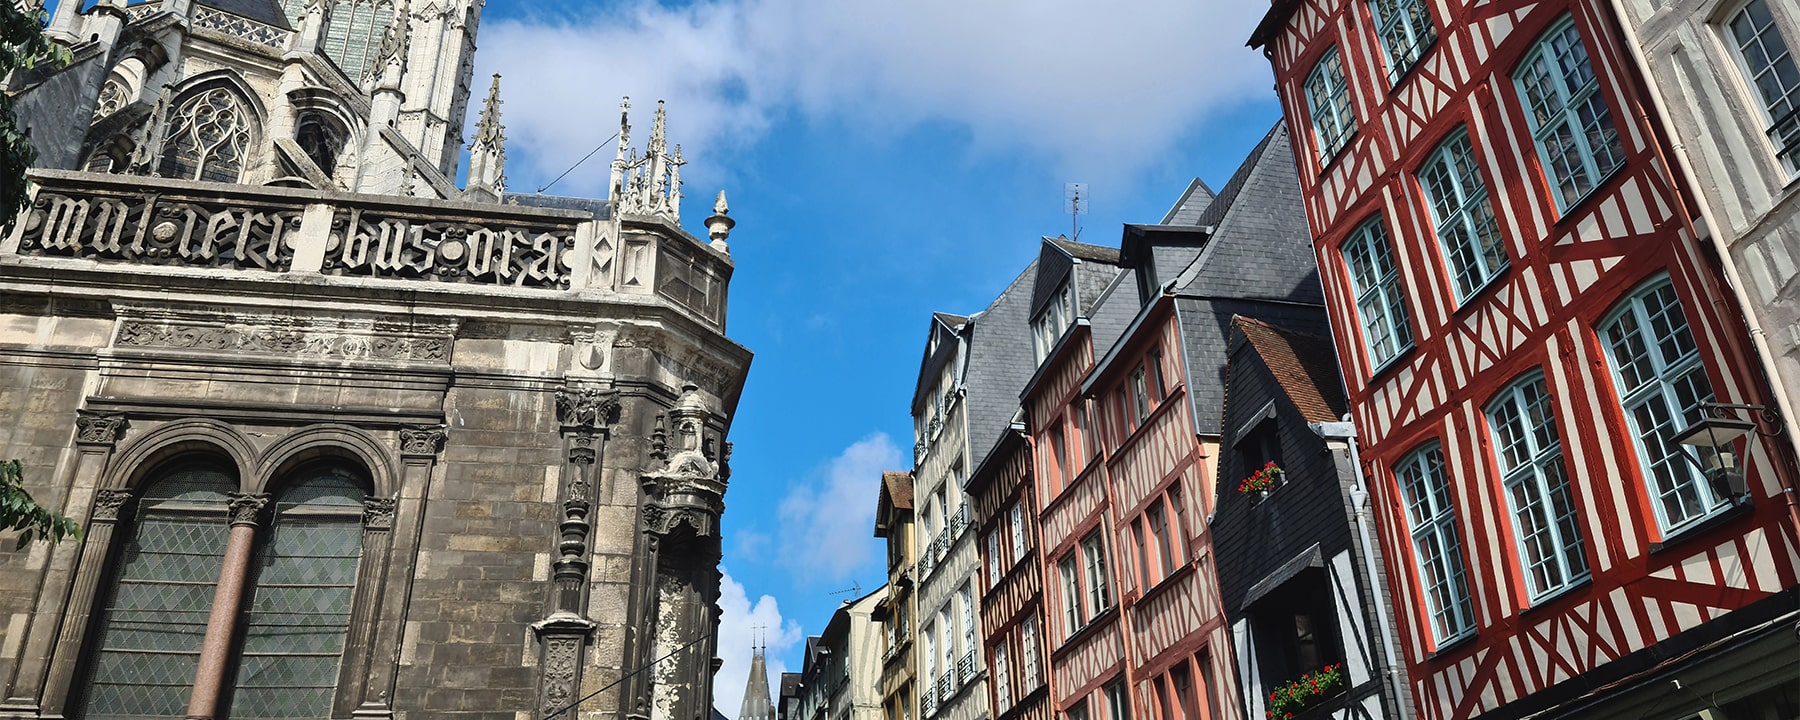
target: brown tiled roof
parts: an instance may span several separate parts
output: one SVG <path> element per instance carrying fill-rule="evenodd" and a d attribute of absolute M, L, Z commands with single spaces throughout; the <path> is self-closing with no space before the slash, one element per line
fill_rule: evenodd
<path fill-rule="evenodd" d="M 1235 316 L 1234 325 L 1245 337 L 1307 422 L 1337 422 L 1346 412 L 1346 403 L 1342 394 L 1334 347 L 1328 338 L 1292 331 L 1250 318 Z"/>
<path fill-rule="evenodd" d="M 883 483 L 893 505 L 897 509 L 913 509 L 913 485 L 910 473 L 895 471 L 885 471 L 883 475 Z"/>
<path fill-rule="evenodd" d="M 1061 237 L 1049 239 L 1052 242 L 1075 258 L 1085 261 L 1096 262 L 1114 265 L 1119 265 L 1120 261 L 1119 249 L 1077 242 Z"/>

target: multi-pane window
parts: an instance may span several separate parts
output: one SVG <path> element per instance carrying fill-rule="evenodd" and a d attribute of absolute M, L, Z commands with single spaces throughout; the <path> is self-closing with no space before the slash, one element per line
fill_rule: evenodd
<path fill-rule="evenodd" d="M 1424 164 L 1419 176 L 1435 221 L 1436 232 L 1444 250 L 1459 302 L 1465 300 L 1508 266 L 1508 260 L 1485 184 L 1474 156 L 1467 129 L 1457 132 L 1440 146 Z"/>
<path fill-rule="evenodd" d="M 1729 18 L 1727 27 L 1730 43 L 1734 48 L 1767 114 L 1770 127 L 1767 133 L 1790 172 L 1800 171 L 1800 71 L 1785 39 L 1776 25 L 1766 0 L 1751 0 Z"/>
<path fill-rule="evenodd" d="M 1009 525 L 1011 540 L 1012 562 L 1016 563 L 1025 556 L 1026 544 L 1026 531 L 1022 504 L 1014 504 L 1011 508 L 1009 514 Z"/>
<path fill-rule="evenodd" d="M 1415 64 L 1436 39 L 1436 31 L 1425 0 L 1370 0 L 1370 9 L 1374 18 L 1376 31 L 1386 56 L 1389 82 L 1395 82 Z"/>
<path fill-rule="evenodd" d="M 230 183 L 238 181 L 246 163 L 251 139 L 251 116 L 242 100 L 233 91 L 214 87 L 188 99 L 168 119 L 168 128 L 162 156 L 158 165 L 158 175 L 167 178 Z"/>
<path fill-rule="evenodd" d="M 1703 416 L 1702 404 L 1714 399 L 1679 299 L 1667 277 L 1661 277 L 1632 294 L 1601 328 L 1626 415 L 1637 439 L 1637 447 L 1660 527 L 1665 533 L 1684 528 L 1725 506 L 1725 500 L 1715 495 L 1673 436 Z"/>
<path fill-rule="evenodd" d="M 1140 424 L 1148 417 L 1151 407 L 1147 388 L 1145 371 L 1143 367 L 1137 367 L 1130 374 L 1129 380 L 1131 389 L 1136 422 Z"/>
<path fill-rule="evenodd" d="M 1347 265 L 1361 323 L 1372 366 L 1380 367 L 1412 345 L 1412 335 L 1400 283 L 1400 278 L 1393 259 L 1391 243 L 1380 218 L 1376 217 L 1353 230 L 1340 249 Z"/>
<path fill-rule="evenodd" d="M 1416 451 L 1401 461 L 1395 472 L 1404 498 L 1420 580 L 1423 584 L 1435 638 L 1440 644 L 1460 637 L 1473 630 L 1473 618 L 1455 515 L 1444 470 L 1444 461 L 1440 447 L 1433 445 Z"/>
<path fill-rule="evenodd" d="M 977 646 L 973 599 L 971 588 L 966 584 L 960 588 L 957 596 L 960 619 L 960 625 L 964 652 L 972 654 Z"/>
<path fill-rule="evenodd" d="M 1108 713 L 1107 720 L 1131 720 L 1129 697 L 1126 691 L 1122 680 L 1116 680 L 1104 686 L 1104 691 Z"/>
<path fill-rule="evenodd" d="M 1305 95 L 1320 154 L 1321 163 L 1329 162 L 1347 145 L 1356 128 L 1356 122 L 1352 111 L 1348 88 L 1338 49 L 1334 47 L 1328 50 L 1315 66 L 1305 82 Z"/>
<path fill-rule="evenodd" d="M 1172 572 L 1174 568 L 1173 560 L 1170 549 L 1171 538 L 1162 504 L 1159 499 L 1151 505 L 1145 515 L 1147 524 L 1160 562 L 1160 571 L 1159 580 Z"/>
<path fill-rule="evenodd" d="M 995 693 L 998 706 L 997 710 L 1002 713 L 1011 708 L 1013 701 L 1008 644 L 1003 640 L 994 649 L 994 661 Z"/>
<path fill-rule="evenodd" d="M 1022 665 L 1022 681 L 1028 690 L 1037 687 L 1042 681 L 1041 674 L 1041 660 L 1037 617 L 1033 615 L 1026 618 L 1021 625 Z"/>
<path fill-rule="evenodd" d="M 1521 381 L 1502 391 L 1486 410 L 1496 441 L 1497 454 L 1513 518 L 1529 593 L 1533 601 L 1588 576 L 1581 531 L 1564 464 L 1551 400 L 1542 374 Z"/>
<path fill-rule="evenodd" d="M 1528 118 L 1546 175 L 1554 189 L 1559 209 L 1566 209 L 1590 192 L 1598 183 L 1624 163 L 1625 156 L 1608 107 L 1599 90 L 1599 83 L 1573 19 L 1566 16 L 1540 39 L 1514 79 L 1526 104 Z"/>
<path fill-rule="evenodd" d="M 1077 561 L 1072 552 L 1058 563 L 1059 577 L 1061 586 L 1066 636 L 1072 635 L 1082 626 L 1084 619 Z"/>
<path fill-rule="evenodd" d="M 1097 531 L 1080 541 L 1084 561 L 1087 605 L 1090 611 L 1096 613 L 1111 605 L 1107 577 L 1107 557 L 1101 532 Z"/>
<path fill-rule="evenodd" d="M 1065 331 L 1076 320 L 1075 297 L 1072 285 L 1066 280 L 1055 292 L 1051 300 L 1031 322 L 1035 362 L 1041 363 L 1055 347 Z"/>
<path fill-rule="evenodd" d="M 82 716 L 94 719 L 184 716 L 198 670 L 210 664 L 237 668 L 229 690 L 233 717 L 326 717 L 331 713 L 362 547 L 364 484 L 347 469 L 324 465 L 305 471 L 275 497 L 272 530 L 261 531 L 247 577 L 227 577 L 223 561 L 230 531 L 225 510 L 237 483 L 225 472 L 205 465 L 175 469 L 147 488 L 140 505 L 140 517 L 113 571 L 112 594 L 100 611 L 96 642 L 89 660 Z M 201 643 L 209 628 L 215 586 L 227 582 L 245 585 L 247 601 L 241 612 L 226 614 L 236 625 L 229 657 L 211 657 Z"/>
<path fill-rule="evenodd" d="M 988 532 L 986 539 L 986 564 L 990 587 L 999 582 L 1002 577 L 1002 559 L 1000 554 L 999 529 Z"/>

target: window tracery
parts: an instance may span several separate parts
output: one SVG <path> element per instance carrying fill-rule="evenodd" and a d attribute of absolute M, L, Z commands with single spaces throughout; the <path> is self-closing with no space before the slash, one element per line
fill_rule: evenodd
<path fill-rule="evenodd" d="M 218 182 L 237 182 L 241 177 L 251 140 L 250 115 L 237 95 L 224 88 L 214 88 L 203 92 L 184 103 L 169 121 L 167 138 L 157 173 L 160 177 Z"/>
<path fill-rule="evenodd" d="M 107 117 L 121 109 L 128 101 L 130 92 L 123 80 L 114 74 L 102 85 L 93 118 L 97 119 Z"/>

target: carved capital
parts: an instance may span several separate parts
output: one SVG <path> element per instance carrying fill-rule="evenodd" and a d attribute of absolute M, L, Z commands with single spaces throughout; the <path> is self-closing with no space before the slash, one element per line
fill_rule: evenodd
<path fill-rule="evenodd" d="M 372 530 L 389 530 L 393 527 L 396 505 L 396 500 L 387 498 L 373 498 L 364 500 L 364 509 L 363 520 L 365 529 Z"/>
<path fill-rule="evenodd" d="M 124 415 L 100 413 L 87 410 L 78 410 L 76 439 L 79 444 L 113 445 L 120 439 L 128 423 Z"/>
<path fill-rule="evenodd" d="M 438 425 L 430 426 L 408 425 L 402 427 L 399 432 L 402 456 L 419 457 L 434 456 L 441 452 L 446 442 L 447 434 L 444 426 Z"/>
<path fill-rule="evenodd" d="M 557 389 L 555 401 L 557 421 L 566 429 L 604 429 L 617 419 L 621 407 L 617 393 L 592 387 L 565 387 Z"/>
<path fill-rule="evenodd" d="M 266 494 L 248 493 L 234 493 L 228 493 L 230 499 L 228 504 L 231 524 L 235 526 L 240 525 L 257 525 L 261 524 L 263 512 L 270 503 L 270 496 Z"/>
<path fill-rule="evenodd" d="M 125 512 L 134 495 L 129 490 L 115 489 L 102 489 L 97 492 L 95 497 L 92 514 L 92 521 L 110 523 L 118 521 Z"/>

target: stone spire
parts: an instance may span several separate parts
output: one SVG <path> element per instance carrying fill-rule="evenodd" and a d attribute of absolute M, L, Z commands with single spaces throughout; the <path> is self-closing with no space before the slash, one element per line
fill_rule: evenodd
<path fill-rule="evenodd" d="M 663 102 L 659 100 L 653 126 L 642 157 L 630 145 L 628 99 L 621 103 L 621 125 L 617 156 L 613 164 L 610 201 L 615 213 L 660 217 L 679 224 L 682 193 L 680 169 L 686 162 L 678 144 L 670 153 L 666 137 L 666 115 Z"/>
<path fill-rule="evenodd" d="M 505 190 L 504 164 L 505 160 L 504 127 L 500 122 L 500 75 L 495 73 L 476 127 L 476 135 L 470 146 L 470 165 L 466 193 L 470 200 L 498 202 Z"/>
<path fill-rule="evenodd" d="M 738 720 L 775 720 L 775 709 L 771 701 L 765 658 L 765 648 L 758 646 L 753 648 L 752 664 Z"/>

